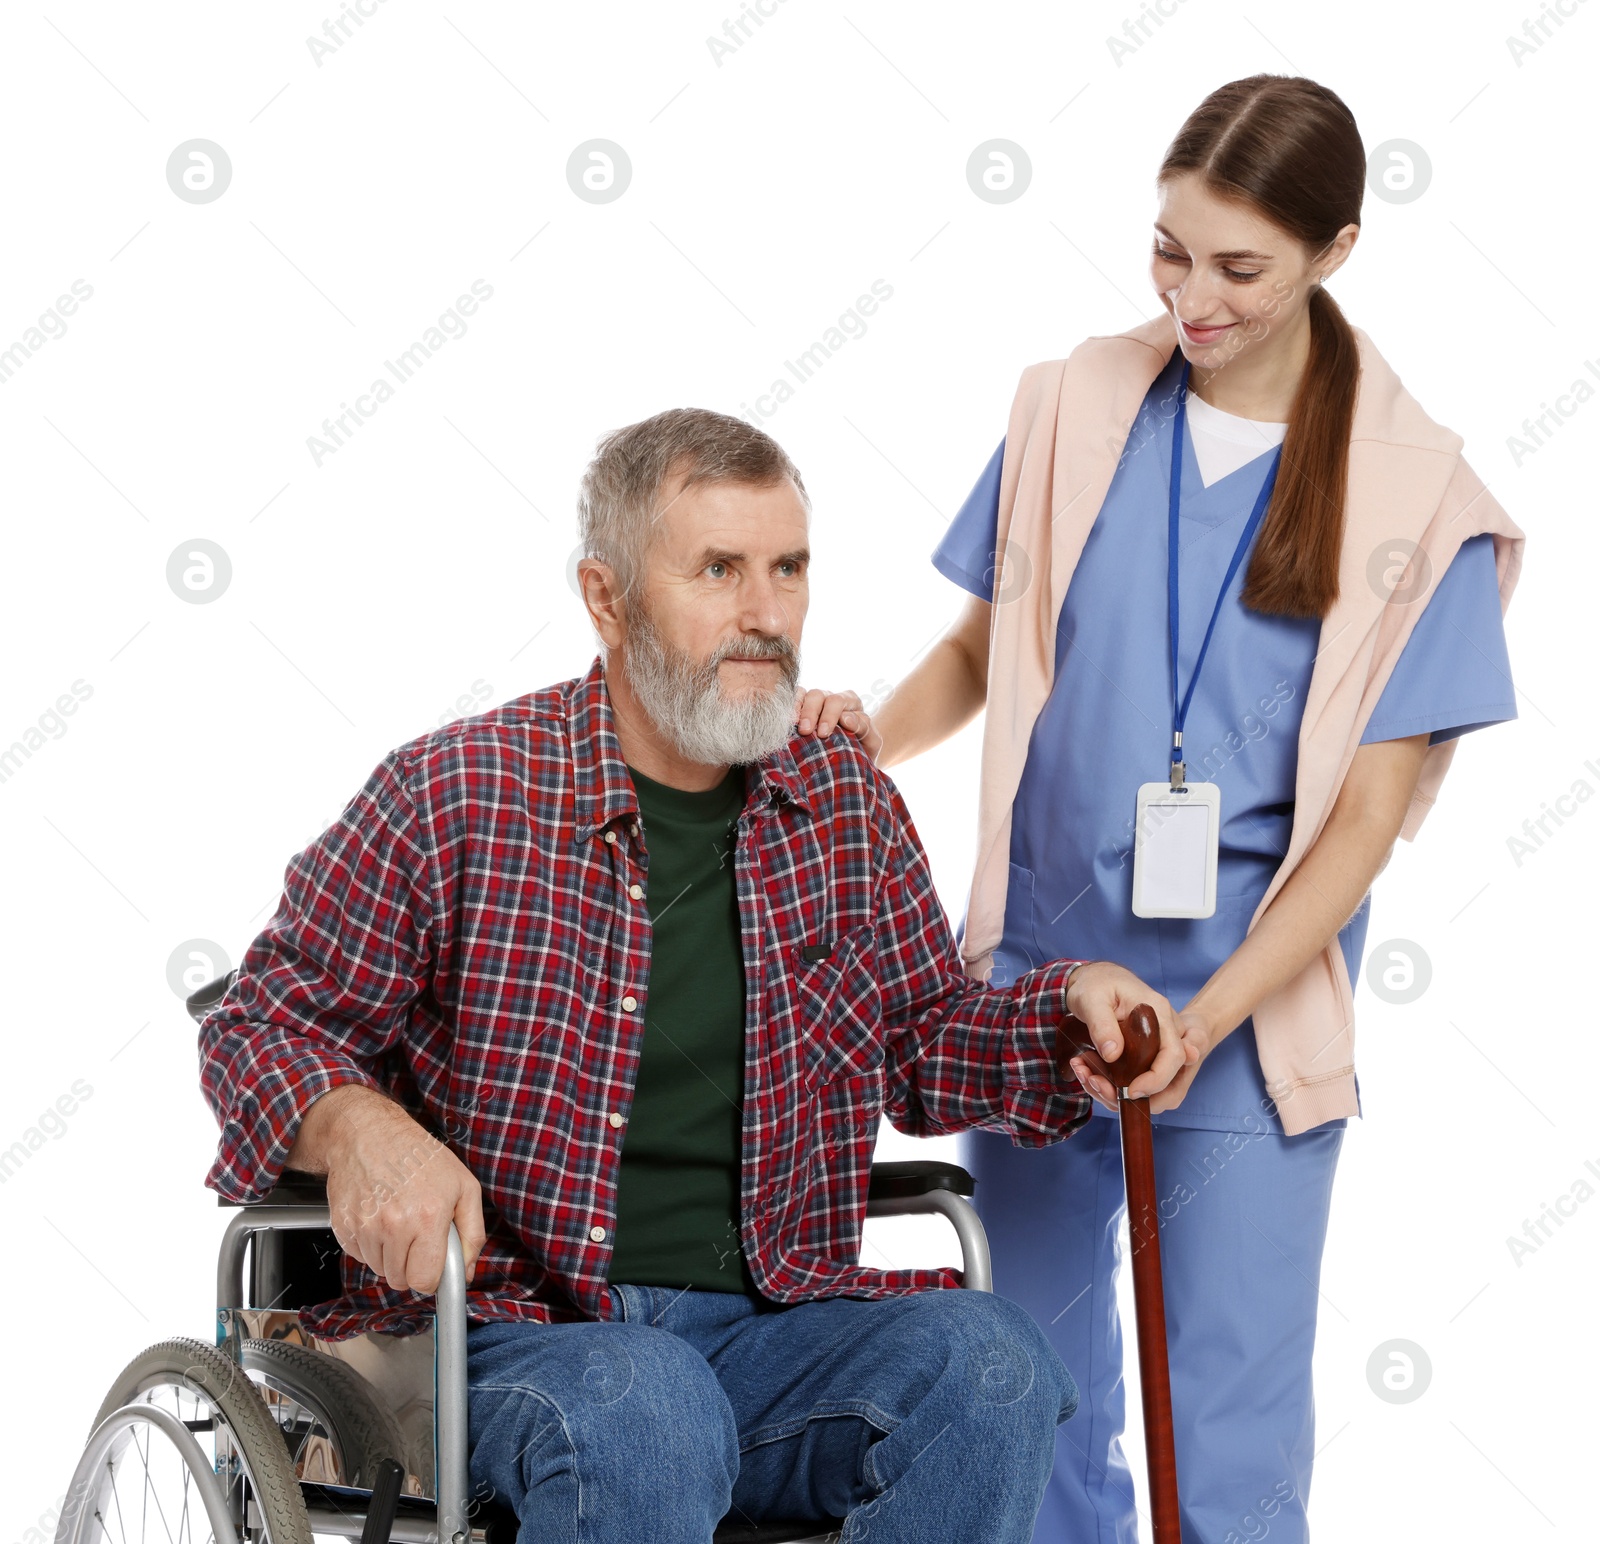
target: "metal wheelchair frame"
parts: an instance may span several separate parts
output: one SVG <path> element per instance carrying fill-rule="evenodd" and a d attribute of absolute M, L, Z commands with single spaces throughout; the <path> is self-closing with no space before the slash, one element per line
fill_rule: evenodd
<path fill-rule="evenodd" d="M 350 1537 L 358 1525 L 363 1544 L 474 1544 L 489 1536 L 485 1527 L 472 1525 L 469 1475 L 466 1290 L 464 1256 L 458 1232 L 451 1223 L 444 1272 L 435 1295 L 434 1366 L 434 1494 L 431 1499 L 397 1495 L 397 1486 L 368 1493 L 365 1509 L 354 1504 L 359 1491 L 301 1483 L 312 1532 Z M 869 1189 L 867 1217 L 931 1214 L 944 1216 L 954 1228 L 962 1252 L 964 1288 L 992 1291 L 989 1250 L 983 1227 L 969 1199 L 975 1182 L 957 1165 L 927 1161 L 874 1164 Z M 263 1201 L 239 1205 L 220 1242 L 217 1269 L 217 1340 L 238 1360 L 240 1335 L 235 1310 L 248 1306 L 246 1247 L 252 1237 L 281 1229 L 332 1229 L 321 1177 L 287 1172 Z M 825 1523 L 756 1525 L 740 1534 L 752 1544 L 773 1544 L 815 1537 Z"/>

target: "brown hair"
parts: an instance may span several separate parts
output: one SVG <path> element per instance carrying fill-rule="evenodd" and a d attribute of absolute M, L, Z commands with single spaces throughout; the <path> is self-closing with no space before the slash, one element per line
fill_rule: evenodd
<path fill-rule="evenodd" d="M 1313 253 L 1322 251 L 1346 223 L 1358 223 L 1365 179 L 1365 152 L 1351 112 L 1333 91 L 1307 78 L 1260 74 L 1228 83 L 1210 94 L 1185 121 L 1166 152 L 1156 180 L 1197 172 L 1211 193 L 1241 202 L 1297 238 Z M 1337 596 L 1339 556 L 1343 537 L 1348 449 L 1359 373 L 1356 337 L 1337 304 L 1319 283 L 1309 299 L 1310 345 L 1308 362 L 1294 398 L 1272 497 L 1254 548 L 1241 600 L 1256 611 L 1293 616 L 1323 616 Z"/>
<path fill-rule="evenodd" d="M 661 487 L 673 471 L 687 471 L 684 487 L 711 482 L 739 482 L 766 487 L 790 477 L 809 513 L 811 503 L 798 470 L 774 438 L 744 420 L 705 409 L 675 407 L 603 436 L 582 478 L 578 499 L 579 526 L 585 555 L 605 561 L 617 575 L 623 602 L 635 600 L 642 584 L 646 559 L 657 529 L 656 504 Z"/>

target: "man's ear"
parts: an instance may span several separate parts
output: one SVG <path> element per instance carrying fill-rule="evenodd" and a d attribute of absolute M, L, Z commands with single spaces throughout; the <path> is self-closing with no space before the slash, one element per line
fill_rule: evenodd
<path fill-rule="evenodd" d="M 586 556 L 577 564 L 576 574 L 580 595 L 594 627 L 609 650 L 620 648 L 625 635 L 625 611 L 620 596 L 621 587 L 614 570 L 602 560 Z"/>

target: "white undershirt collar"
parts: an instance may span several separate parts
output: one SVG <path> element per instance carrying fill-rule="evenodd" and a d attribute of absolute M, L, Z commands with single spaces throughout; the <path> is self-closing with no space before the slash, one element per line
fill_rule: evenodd
<path fill-rule="evenodd" d="M 1226 412 L 1206 402 L 1190 390 L 1186 398 L 1186 416 L 1203 484 L 1208 487 L 1282 442 L 1286 434 L 1288 424 L 1253 420 Z"/>

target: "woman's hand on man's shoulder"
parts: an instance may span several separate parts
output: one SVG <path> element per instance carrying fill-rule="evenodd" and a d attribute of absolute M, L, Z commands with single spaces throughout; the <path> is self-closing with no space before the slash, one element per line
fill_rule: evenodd
<path fill-rule="evenodd" d="M 857 737 L 870 757 L 876 763 L 882 748 L 882 739 L 858 695 L 854 691 L 831 692 L 817 688 L 803 690 L 797 702 L 797 729 L 803 734 L 814 734 L 821 739 L 828 736 L 836 727 Z"/>

